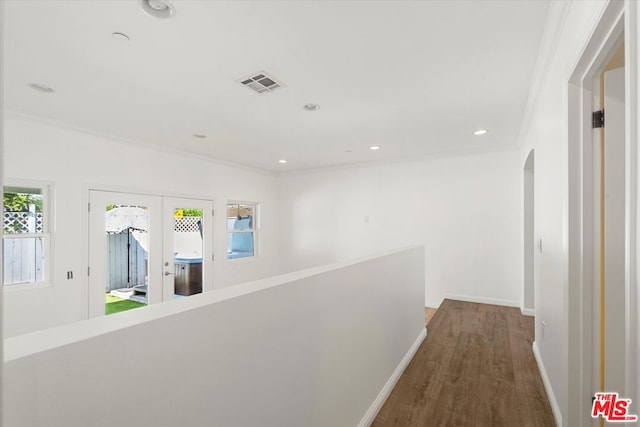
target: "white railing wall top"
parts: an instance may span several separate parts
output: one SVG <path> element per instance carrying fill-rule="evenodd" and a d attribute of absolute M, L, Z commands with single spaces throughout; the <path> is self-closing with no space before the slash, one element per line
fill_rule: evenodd
<path fill-rule="evenodd" d="M 4 356 L 5 363 L 38 353 L 85 340 L 144 323 L 149 322 L 224 301 L 272 288 L 288 284 L 296 281 L 380 258 L 424 247 L 420 245 L 414 245 L 352 260 L 336 262 L 316 267 L 257 280 L 223 288 L 185 298 L 145 307 L 141 309 L 126 311 L 108 316 L 100 317 L 5 339 Z"/>

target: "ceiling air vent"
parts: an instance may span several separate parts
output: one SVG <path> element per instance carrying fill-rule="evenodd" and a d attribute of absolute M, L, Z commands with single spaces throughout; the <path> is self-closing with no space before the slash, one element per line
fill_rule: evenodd
<path fill-rule="evenodd" d="M 285 85 L 273 77 L 268 74 L 264 72 L 260 72 L 255 74 L 240 81 L 242 84 L 260 94 L 265 93 L 272 92 L 277 89 L 285 86 Z"/>

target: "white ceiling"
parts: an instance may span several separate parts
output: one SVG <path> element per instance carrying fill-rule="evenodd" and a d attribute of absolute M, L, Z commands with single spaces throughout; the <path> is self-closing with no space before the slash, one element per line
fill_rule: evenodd
<path fill-rule="evenodd" d="M 144 14 L 138 0 L 7 0 L 5 12 L 5 103 L 7 110 L 46 119 L 135 142 L 185 151 L 266 170 L 285 171 L 515 147 L 548 9 L 549 1 L 452 1 L 355 0 L 333 1 L 241 1 L 171 0 L 177 14 L 166 21 Z M 272 94 L 259 95 L 242 86 L 238 80 L 263 69 L 288 85 Z M 28 87 L 32 82 L 55 88 L 55 93 L 41 93 Z M 319 103 L 320 110 L 310 113 L 301 107 L 307 103 Z M 482 138 L 471 135 L 477 127 L 491 130 Z M 113 31 L 129 35 L 128 43 L 114 39 Z M 382 150 L 370 151 L 369 145 L 382 145 Z M 193 138 L 193 134 L 207 134 L 206 139 Z M 283 157 L 289 161 L 285 166 L 276 162 Z"/>

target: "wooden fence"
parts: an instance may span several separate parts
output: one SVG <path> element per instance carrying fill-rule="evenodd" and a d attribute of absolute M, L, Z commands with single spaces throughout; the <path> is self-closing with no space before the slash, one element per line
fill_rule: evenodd
<path fill-rule="evenodd" d="M 3 226 L 6 233 L 3 242 L 3 283 L 7 285 L 23 283 L 30 283 L 43 281 L 44 275 L 44 237 L 11 238 L 10 234 L 28 233 L 35 226 L 35 232 L 42 232 L 42 214 L 36 214 L 35 221 L 29 219 L 30 213 L 26 212 L 4 212 Z M 116 289 L 126 288 L 145 284 L 145 279 L 147 275 L 147 252 L 140 241 L 147 237 L 147 232 L 129 229 L 119 233 L 107 233 L 107 268 L 108 274 L 106 288 L 107 292 Z M 174 231 L 178 233 L 190 233 L 199 232 L 201 217 L 184 217 L 175 219 Z"/>
<path fill-rule="evenodd" d="M 44 239 L 40 237 L 18 238 L 13 238 L 5 237 L 3 240 L 3 283 L 7 285 L 38 282 L 43 281 L 44 275 Z"/>
<path fill-rule="evenodd" d="M 44 280 L 44 258 L 45 254 L 44 247 L 44 237 L 29 237 L 13 238 L 12 235 L 18 236 L 25 233 L 43 233 L 43 220 L 42 213 L 28 212 L 3 212 L 3 284 L 8 285 L 27 283 L 40 282 Z"/>
<path fill-rule="evenodd" d="M 127 288 L 145 284 L 145 278 L 147 275 L 147 251 L 144 249 L 139 240 L 146 232 L 126 230 L 116 234 L 107 234 L 107 258 L 108 262 L 107 266 L 108 276 L 106 291 L 108 292 L 115 289 Z"/>

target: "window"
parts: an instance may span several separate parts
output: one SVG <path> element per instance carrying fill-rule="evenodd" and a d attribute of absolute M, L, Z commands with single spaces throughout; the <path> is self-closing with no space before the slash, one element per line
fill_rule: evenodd
<path fill-rule="evenodd" d="M 48 195 L 48 185 L 30 186 L 6 185 L 4 189 L 3 198 L 3 285 L 12 285 L 43 282 L 48 282 L 49 269 L 50 245 Z"/>
<path fill-rule="evenodd" d="M 256 224 L 256 204 L 244 203 L 228 202 L 227 207 L 227 259 L 233 259 L 251 257 L 255 256 Z"/>

